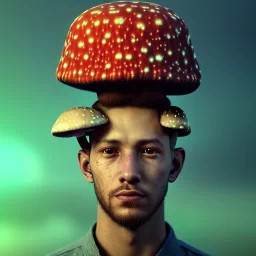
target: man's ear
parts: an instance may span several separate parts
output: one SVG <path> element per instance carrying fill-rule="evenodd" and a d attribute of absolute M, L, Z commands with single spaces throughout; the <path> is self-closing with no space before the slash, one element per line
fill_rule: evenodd
<path fill-rule="evenodd" d="M 182 169 L 185 159 L 185 150 L 182 148 L 175 148 L 172 152 L 172 166 L 169 175 L 169 179 L 168 179 L 171 183 L 175 181 L 178 177 Z"/>
<path fill-rule="evenodd" d="M 78 155 L 78 159 L 79 165 L 83 175 L 86 179 L 88 182 L 92 183 L 93 181 L 93 176 L 92 174 L 90 165 L 89 160 L 89 154 L 83 150 L 79 150 Z"/>

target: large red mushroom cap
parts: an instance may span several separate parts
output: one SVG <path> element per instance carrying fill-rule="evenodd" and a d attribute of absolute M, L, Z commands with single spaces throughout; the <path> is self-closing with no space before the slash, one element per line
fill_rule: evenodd
<path fill-rule="evenodd" d="M 72 23 L 67 36 L 61 58 L 56 73 L 58 80 L 73 87 L 98 93 L 101 92 L 120 90 L 129 90 L 133 87 L 151 87 L 168 95 L 182 95 L 190 93 L 196 90 L 200 84 L 201 74 L 199 66 L 192 44 L 189 32 L 183 20 L 169 9 L 153 3 L 120 1 L 120 2 L 107 3 L 92 8 L 84 12 Z"/>

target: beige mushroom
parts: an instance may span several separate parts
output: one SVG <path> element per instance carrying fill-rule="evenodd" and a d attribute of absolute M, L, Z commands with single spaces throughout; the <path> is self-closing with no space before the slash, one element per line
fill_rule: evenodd
<path fill-rule="evenodd" d="M 95 129 L 95 127 L 102 125 L 108 122 L 108 120 L 103 114 L 96 110 L 92 108 L 86 107 L 75 107 L 77 108 L 72 108 L 66 111 L 59 116 L 52 128 L 51 132 L 53 136 L 60 137 L 80 137 L 85 135 L 89 132 Z"/>
<path fill-rule="evenodd" d="M 89 149 L 90 145 L 86 139 L 86 135 L 91 131 L 95 130 L 96 127 L 106 124 L 108 120 L 103 114 L 96 110 L 92 108 L 86 107 L 75 107 L 77 108 L 72 108 L 62 113 L 58 118 L 52 128 L 51 132 L 53 136 L 60 137 L 76 137 L 82 149 Z"/>
<path fill-rule="evenodd" d="M 178 132 L 178 136 L 180 137 L 188 135 L 191 133 L 191 128 L 188 122 L 188 120 L 183 110 L 176 106 L 172 106 L 169 108 L 170 109 L 163 112 L 160 118 L 160 121 L 161 125 L 167 128 L 170 128 L 177 131 Z"/>

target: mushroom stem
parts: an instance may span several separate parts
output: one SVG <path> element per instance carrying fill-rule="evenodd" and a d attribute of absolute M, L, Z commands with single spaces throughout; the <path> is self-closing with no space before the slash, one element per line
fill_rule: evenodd
<path fill-rule="evenodd" d="M 162 106 L 164 109 L 169 107 L 171 104 L 170 100 L 168 99 L 164 93 L 160 92 L 147 91 L 137 92 L 126 92 L 116 91 L 114 92 L 107 92 L 97 93 L 99 103 L 104 106 L 106 107 L 121 106 L 130 105 L 130 104 L 143 107 L 143 106 L 152 107 L 154 108 L 158 106 Z"/>
<path fill-rule="evenodd" d="M 90 143 L 88 142 L 86 137 L 84 136 L 80 136 L 82 137 L 76 137 L 78 142 L 82 149 L 86 150 L 90 150 Z"/>

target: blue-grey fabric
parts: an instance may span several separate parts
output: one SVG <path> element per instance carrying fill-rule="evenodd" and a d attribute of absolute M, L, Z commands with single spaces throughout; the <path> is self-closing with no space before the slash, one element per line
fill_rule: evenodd
<path fill-rule="evenodd" d="M 95 241 L 96 222 L 90 229 L 84 237 L 73 243 L 65 247 L 47 255 L 48 256 L 100 256 L 100 253 Z M 210 254 L 205 253 L 197 249 L 178 239 L 177 239 L 173 229 L 169 223 L 165 221 L 167 233 L 168 234 L 164 242 L 161 247 L 156 256 L 210 256 Z M 134 255 L 137 256 L 139 255 Z"/>

